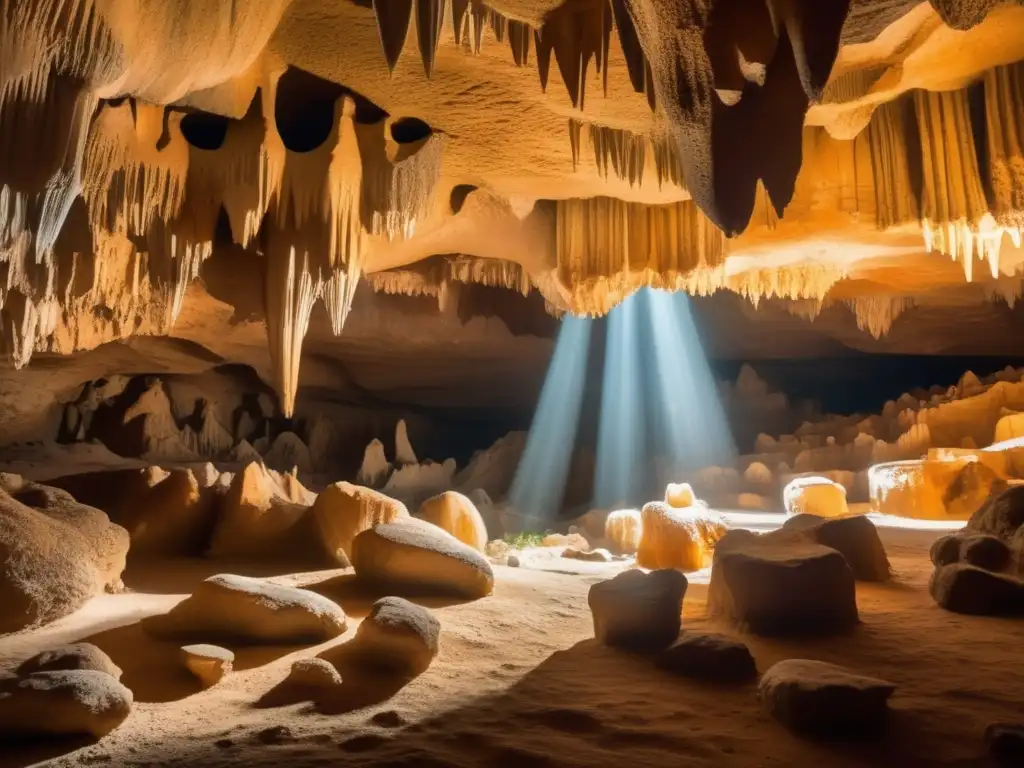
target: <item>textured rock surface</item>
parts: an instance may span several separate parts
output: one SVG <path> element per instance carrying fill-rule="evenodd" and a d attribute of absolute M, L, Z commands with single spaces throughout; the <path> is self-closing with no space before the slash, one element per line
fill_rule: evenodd
<path fill-rule="evenodd" d="M 483 553 L 487 543 L 487 531 L 485 523 L 474 503 L 467 497 L 455 491 L 447 491 L 423 502 L 418 513 L 420 518 L 443 529 L 465 544 Z"/>
<path fill-rule="evenodd" d="M 661 502 L 649 502 L 641 512 L 641 534 L 637 552 L 637 563 L 646 569 L 675 568 L 686 571 L 693 571 L 702 568 L 718 540 L 726 531 L 725 523 L 718 515 L 700 503 L 684 508 L 677 508 Z"/>
<path fill-rule="evenodd" d="M 492 567 L 481 554 L 434 525 L 413 518 L 394 523 L 380 524 L 357 535 L 353 541 L 352 562 L 359 580 L 383 588 L 392 587 L 413 593 L 430 593 L 449 594 L 472 599 L 483 597 L 491 593 L 494 581 Z"/>
<path fill-rule="evenodd" d="M 390 523 L 409 516 L 404 504 L 378 491 L 344 482 L 329 485 L 319 495 L 310 512 L 318 529 L 325 548 L 331 558 L 343 564 L 348 564 L 351 558 L 352 542 L 356 535 L 379 523 Z"/>
<path fill-rule="evenodd" d="M 804 541 L 781 540 L 744 531 L 732 531 L 720 541 L 715 553 L 707 601 L 709 615 L 727 619 L 755 633 L 766 635 L 815 634 L 847 630 L 858 623 L 854 575 L 843 556 L 836 550 Z"/>
<path fill-rule="evenodd" d="M 593 585 L 589 590 L 588 601 L 593 618 L 595 638 L 604 644 L 629 650 L 652 652 L 664 649 L 675 641 L 680 632 L 682 603 L 688 584 L 685 576 L 674 570 L 657 570 L 647 573 L 637 570 L 628 570 L 610 579 Z"/>
<path fill-rule="evenodd" d="M 181 653 L 184 664 L 198 679 L 204 688 L 211 687 L 220 681 L 224 676 L 232 671 L 235 654 L 230 650 L 217 646 L 205 644 L 182 646 Z"/>
<path fill-rule="evenodd" d="M 686 632 L 680 641 L 659 655 L 657 662 L 660 667 L 670 672 L 686 677 L 716 682 L 747 682 L 757 677 L 756 663 L 747 646 L 739 640 L 724 635 Z"/>
<path fill-rule="evenodd" d="M 24 677 L 0 681 L 0 732 L 10 737 L 92 736 L 100 739 L 121 724 L 131 711 L 133 700 L 132 692 L 107 673 L 90 670 L 41 671 Z"/>
<path fill-rule="evenodd" d="M 118 680 L 121 678 L 122 671 L 103 650 L 90 643 L 75 643 L 40 653 L 21 663 L 15 672 L 20 676 L 26 676 L 37 672 L 54 671 L 85 670 L 103 672 Z"/>
<path fill-rule="evenodd" d="M 199 585 L 192 594 L 166 614 L 144 619 L 143 625 L 147 632 L 161 638 L 209 640 L 221 639 L 241 644 L 275 644 L 284 645 L 322 642 L 342 634 L 347 626 L 346 616 L 340 607 L 325 597 L 307 590 L 277 585 L 263 580 L 228 574 L 209 577 Z"/>
<path fill-rule="evenodd" d="M 888 712 L 888 701 L 896 689 L 895 685 L 845 668 L 818 661 L 792 659 L 777 663 L 762 676 L 759 686 L 759 696 L 766 711 L 786 726 L 798 732 L 821 737 L 870 736 L 884 725 Z"/>
<path fill-rule="evenodd" d="M 842 554 L 857 580 L 879 582 L 888 580 L 891 575 L 891 568 L 885 550 L 874 523 L 864 516 L 856 515 L 834 518 L 822 518 L 805 514 L 791 517 L 784 523 L 782 530 L 801 534 L 809 540 L 838 551 Z"/>

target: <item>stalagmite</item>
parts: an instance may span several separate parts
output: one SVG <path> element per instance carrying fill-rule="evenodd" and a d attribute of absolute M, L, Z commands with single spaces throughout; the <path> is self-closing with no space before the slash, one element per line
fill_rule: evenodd
<path fill-rule="evenodd" d="M 399 467 L 418 464 L 418 460 L 409 439 L 406 422 L 401 418 L 397 423 L 395 437 L 395 465 Z"/>

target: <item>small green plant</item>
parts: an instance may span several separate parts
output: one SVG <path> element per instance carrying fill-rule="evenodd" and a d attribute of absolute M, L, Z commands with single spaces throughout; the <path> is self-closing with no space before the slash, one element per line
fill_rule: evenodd
<path fill-rule="evenodd" d="M 537 532 L 522 531 L 522 532 L 511 534 L 505 534 L 504 541 L 514 548 L 519 550 L 531 547 L 538 547 L 542 546 L 543 539 L 551 532 L 549 531 L 543 533 Z"/>

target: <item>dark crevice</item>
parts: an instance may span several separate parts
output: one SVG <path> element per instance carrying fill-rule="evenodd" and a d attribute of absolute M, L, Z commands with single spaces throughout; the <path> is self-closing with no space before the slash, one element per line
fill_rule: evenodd
<path fill-rule="evenodd" d="M 433 132 L 430 126 L 422 120 L 412 117 L 405 117 L 397 120 L 392 123 L 390 129 L 392 139 L 399 144 L 411 144 L 422 140 L 430 136 Z"/>
<path fill-rule="evenodd" d="M 180 123 L 181 131 L 187 142 L 191 145 L 200 149 L 214 151 L 220 149 L 224 142 L 228 128 L 231 122 L 229 118 L 204 112 L 196 111 L 184 115 Z"/>
<path fill-rule="evenodd" d="M 452 190 L 450 196 L 450 207 L 453 214 L 458 214 L 462 208 L 468 195 L 477 189 L 476 185 L 464 184 L 458 184 Z"/>

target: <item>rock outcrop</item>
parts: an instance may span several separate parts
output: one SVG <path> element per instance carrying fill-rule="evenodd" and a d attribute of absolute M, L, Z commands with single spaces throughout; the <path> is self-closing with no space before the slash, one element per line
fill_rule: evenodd
<path fill-rule="evenodd" d="M 603 644 L 628 650 L 651 652 L 663 650 L 675 642 L 680 632 L 682 604 L 688 585 L 687 578 L 676 570 L 657 570 L 647 573 L 637 570 L 628 570 L 610 579 L 593 585 L 588 593 L 588 603 L 592 614 L 596 639 Z"/>

